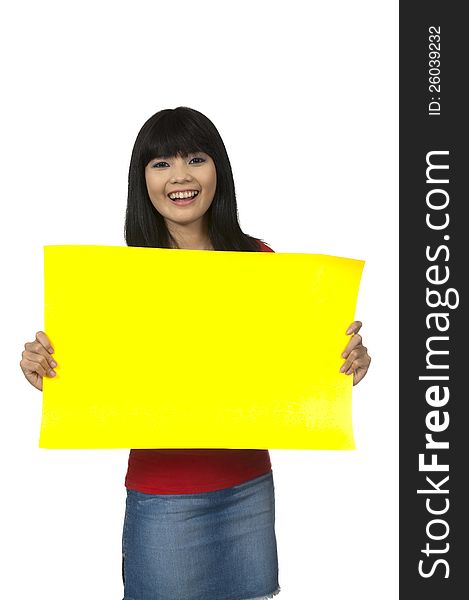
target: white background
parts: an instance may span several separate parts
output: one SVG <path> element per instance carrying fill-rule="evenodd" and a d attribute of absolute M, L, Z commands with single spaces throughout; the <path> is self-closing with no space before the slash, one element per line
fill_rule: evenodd
<path fill-rule="evenodd" d="M 92 244 L 125 245 L 123 234 L 128 166 L 133 142 L 143 122 L 158 110 L 184 105 L 200 110 L 215 123 L 227 147 L 234 173 L 242 230 L 265 240 L 278 252 L 324 253 L 366 260 L 356 314 L 364 324 L 362 334 L 373 360 L 367 378 L 354 389 L 354 423 L 357 451 L 272 451 L 276 497 L 281 600 L 317 599 L 326 600 L 395 600 L 398 596 L 398 527 L 397 263 L 398 175 L 397 2 L 349 1 L 323 2 L 158 2 L 58 2 L 47 1 L 12 4 L 2 16 L 0 39 L 2 57 L 1 176 L 1 359 L 3 374 L 0 394 L 2 598 L 118 600 L 122 597 L 120 546 L 125 497 L 126 450 L 50 451 L 38 449 L 42 394 L 29 385 L 18 366 L 24 346 L 43 326 L 43 246 L 49 244 Z M 99 368 L 91 349 L 83 359 L 83 372 Z"/>

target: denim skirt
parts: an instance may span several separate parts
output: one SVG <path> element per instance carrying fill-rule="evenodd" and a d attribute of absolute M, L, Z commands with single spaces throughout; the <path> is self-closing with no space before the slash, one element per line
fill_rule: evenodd
<path fill-rule="evenodd" d="M 122 542 L 124 594 L 124 600 L 257 600 L 274 597 L 279 591 L 277 549 L 274 526 L 275 520 L 275 506 L 273 476 L 271 472 L 229 488 L 202 493 L 161 495 L 147 494 L 128 489 Z"/>

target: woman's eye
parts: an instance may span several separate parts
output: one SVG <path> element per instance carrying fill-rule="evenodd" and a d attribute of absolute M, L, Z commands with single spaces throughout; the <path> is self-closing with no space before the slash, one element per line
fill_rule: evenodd
<path fill-rule="evenodd" d="M 159 161 L 155 163 L 153 163 L 152 168 L 160 168 L 163 166 L 169 166 L 167 162 L 165 161 Z M 190 162 L 195 161 L 199 161 L 195 163 L 198 164 L 200 164 L 200 162 L 205 162 L 205 159 L 201 157 L 193 157 Z"/>

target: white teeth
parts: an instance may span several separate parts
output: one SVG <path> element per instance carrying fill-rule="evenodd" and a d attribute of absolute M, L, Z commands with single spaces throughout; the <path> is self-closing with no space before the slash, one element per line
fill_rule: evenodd
<path fill-rule="evenodd" d="M 198 191 L 193 191 L 189 192 L 184 192 L 172 193 L 168 196 L 172 199 L 181 199 L 186 198 L 193 197 L 198 194 Z"/>

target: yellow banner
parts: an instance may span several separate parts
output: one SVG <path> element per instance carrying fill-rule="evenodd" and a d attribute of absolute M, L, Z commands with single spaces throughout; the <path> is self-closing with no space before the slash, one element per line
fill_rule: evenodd
<path fill-rule="evenodd" d="M 353 449 L 352 410 L 352 377 L 338 372 L 345 359 L 340 356 L 350 337 L 344 333 L 353 319 L 364 261 L 323 255 L 287 253 L 212 251 L 89 245 L 44 246 L 45 331 L 55 351 L 56 377 L 43 379 L 43 408 L 39 446 L 43 448 L 166 448 Z"/>

